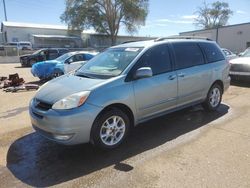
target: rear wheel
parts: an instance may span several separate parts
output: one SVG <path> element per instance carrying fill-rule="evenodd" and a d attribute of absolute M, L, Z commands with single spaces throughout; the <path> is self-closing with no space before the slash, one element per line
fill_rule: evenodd
<path fill-rule="evenodd" d="M 205 110 L 209 111 L 213 111 L 217 109 L 220 106 L 222 98 L 222 89 L 220 85 L 218 84 L 214 84 L 210 89 L 207 95 L 206 101 L 202 104 Z"/>
<path fill-rule="evenodd" d="M 92 134 L 92 140 L 94 145 L 102 149 L 112 149 L 118 147 L 123 141 L 127 135 L 130 126 L 130 122 L 128 117 L 124 112 L 116 108 L 109 111 L 107 111 L 101 114 L 95 121 L 93 125 Z"/>

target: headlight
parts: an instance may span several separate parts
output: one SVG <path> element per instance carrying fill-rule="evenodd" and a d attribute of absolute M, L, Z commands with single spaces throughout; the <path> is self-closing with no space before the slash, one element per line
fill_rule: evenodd
<path fill-rule="evenodd" d="M 52 109 L 56 109 L 63 110 L 76 108 L 84 104 L 84 103 L 88 97 L 90 93 L 90 91 L 85 91 L 77 93 L 76 93 L 69 96 L 56 102 L 52 107 Z"/>

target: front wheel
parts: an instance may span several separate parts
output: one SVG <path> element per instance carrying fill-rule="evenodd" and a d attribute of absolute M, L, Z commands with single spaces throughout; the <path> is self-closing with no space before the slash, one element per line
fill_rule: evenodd
<path fill-rule="evenodd" d="M 217 109 L 220 106 L 222 98 L 222 89 L 220 85 L 218 84 L 214 84 L 210 89 L 207 95 L 206 101 L 201 105 L 203 106 L 205 110 L 209 111 L 213 111 Z"/>
<path fill-rule="evenodd" d="M 92 140 L 94 145 L 102 149 L 111 149 L 115 148 L 121 144 L 127 135 L 129 130 L 130 124 L 130 122 L 128 116 L 122 111 L 118 109 L 112 109 L 112 110 L 102 113 L 95 121 L 93 125 L 92 134 Z"/>
<path fill-rule="evenodd" d="M 63 75 L 64 73 L 61 71 L 55 71 L 53 74 L 52 78 L 55 78 Z"/>

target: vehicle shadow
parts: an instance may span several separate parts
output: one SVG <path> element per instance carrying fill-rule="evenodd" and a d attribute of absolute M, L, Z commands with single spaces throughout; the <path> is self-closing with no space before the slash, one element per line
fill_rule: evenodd
<path fill-rule="evenodd" d="M 243 87 L 250 88 L 250 82 L 245 80 L 231 80 L 231 83 L 230 84 L 234 86 Z"/>
<path fill-rule="evenodd" d="M 17 66 L 13 68 L 19 68 L 17 69 L 22 68 L 20 69 L 25 68 L 23 69 L 27 68 L 31 68 L 32 67 L 24 66 Z"/>
<path fill-rule="evenodd" d="M 39 80 L 35 81 L 28 82 L 25 84 L 35 84 L 41 86 L 48 81 L 46 80 Z"/>
<path fill-rule="evenodd" d="M 222 104 L 218 110 L 211 113 L 207 113 L 199 106 L 190 108 L 155 119 L 133 129 L 127 139 L 126 142 L 116 149 L 111 151 L 102 151 L 95 148 L 88 144 L 73 146 L 67 146 L 59 145 L 53 142 L 43 138 L 36 133 L 32 133 L 17 140 L 10 146 L 7 156 L 7 166 L 16 178 L 29 185 L 35 187 L 46 187 L 51 186 L 77 178 L 86 175 L 104 168 L 110 166 L 114 165 L 114 169 L 122 171 L 128 171 L 133 170 L 133 167 L 122 163 L 122 161 L 151 149 L 153 149 L 170 141 L 184 134 L 199 128 L 223 116 L 228 113 L 229 106 Z"/>

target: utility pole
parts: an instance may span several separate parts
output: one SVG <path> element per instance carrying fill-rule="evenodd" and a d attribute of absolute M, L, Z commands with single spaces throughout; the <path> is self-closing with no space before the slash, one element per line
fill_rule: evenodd
<path fill-rule="evenodd" d="M 4 11 L 5 17 L 5 21 L 7 21 L 7 14 L 6 9 L 5 0 L 3 0 Z"/>

